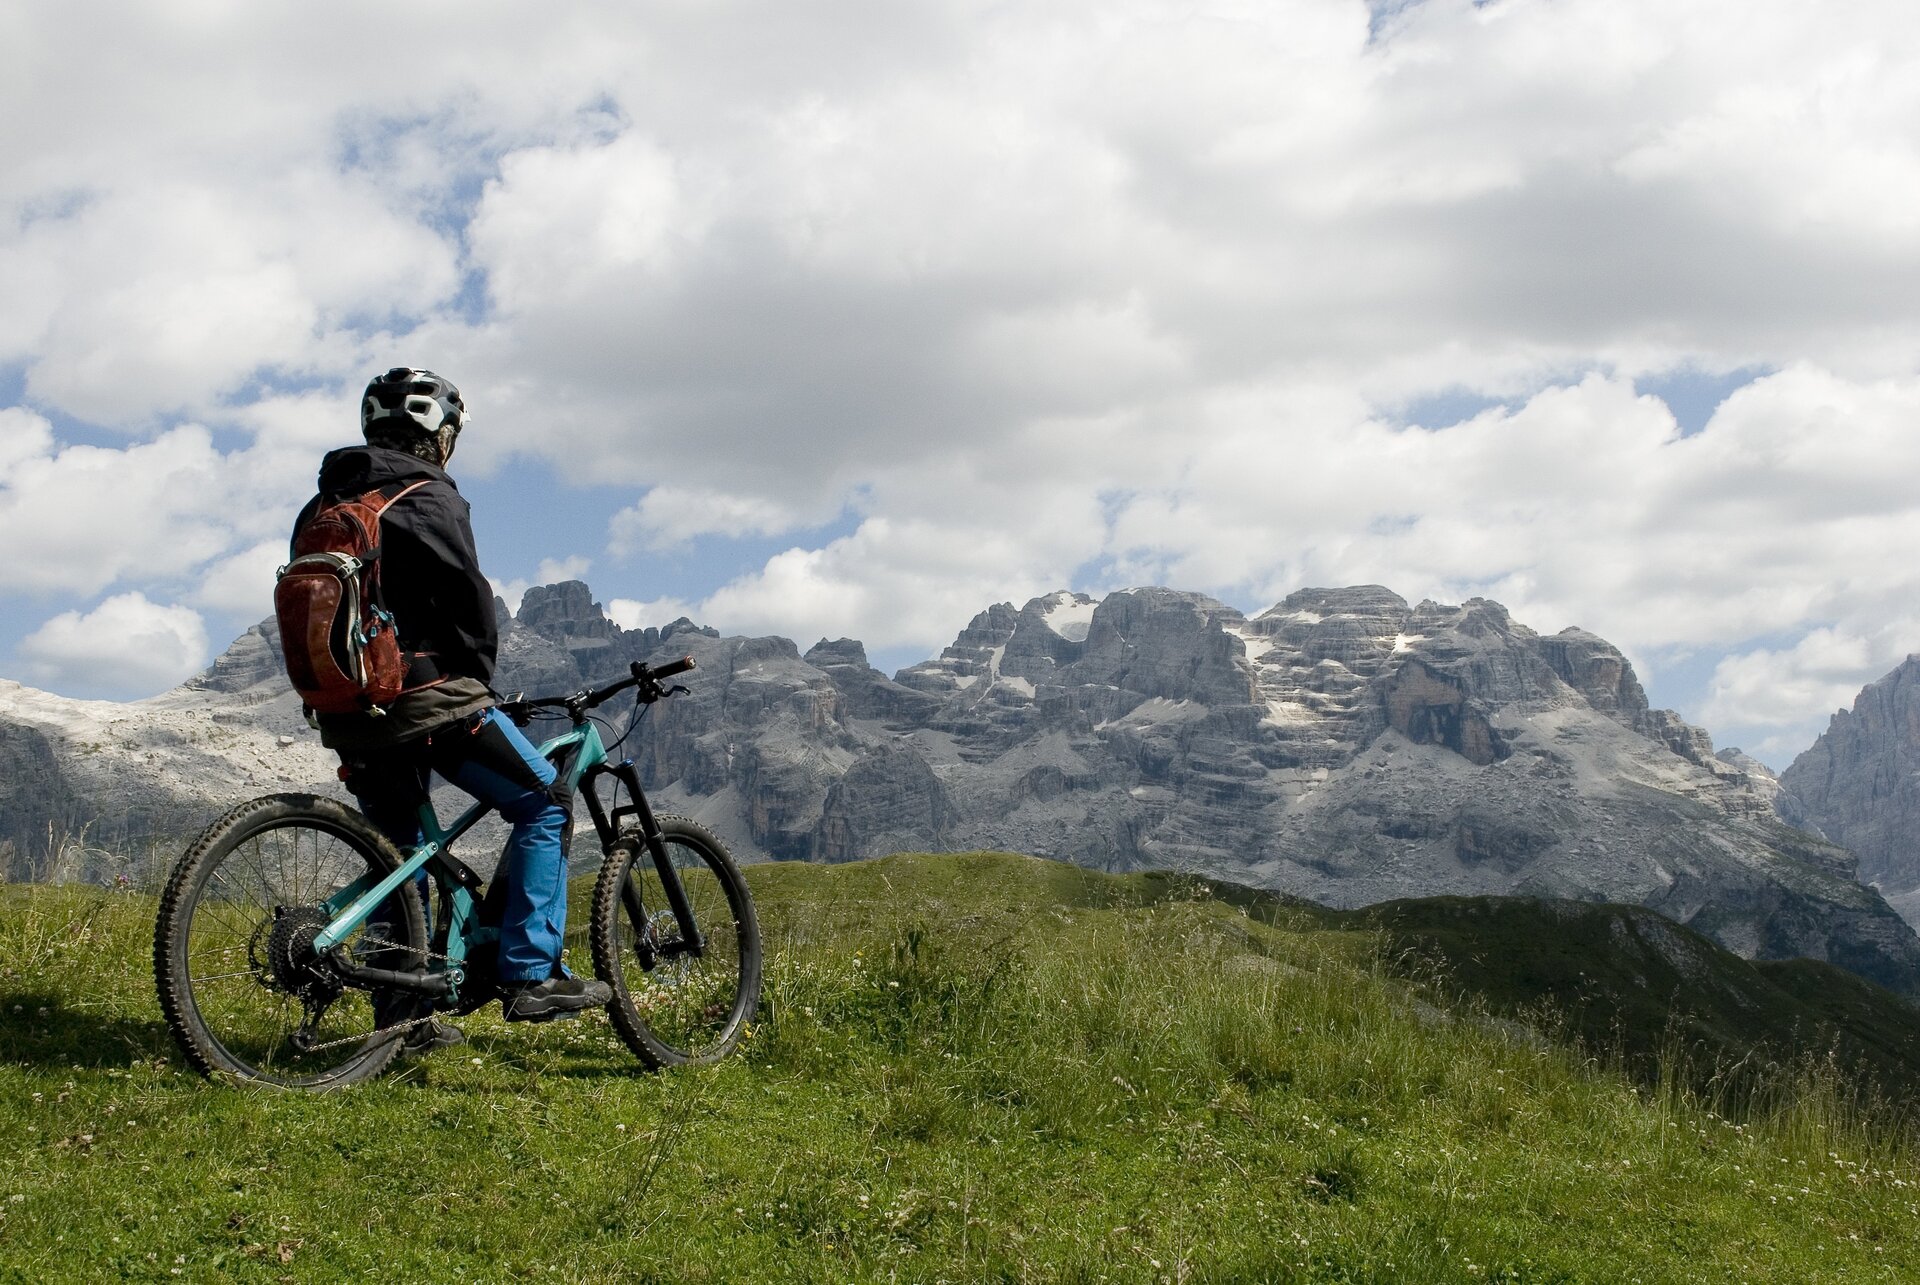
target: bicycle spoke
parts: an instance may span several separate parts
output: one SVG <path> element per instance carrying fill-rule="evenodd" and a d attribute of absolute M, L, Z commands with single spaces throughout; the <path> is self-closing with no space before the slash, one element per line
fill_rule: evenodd
<path fill-rule="evenodd" d="M 259 923 L 269 916 L 265 908 L 257 908 L 251 925 L 244 922 L 237 922 L 224 912 L 214 909 L 218 902 L 211 905 L 206 904 L 196 907 L 196 911 L 204 915 L 215 924 L 242 940 L 248 939 Z"/>
<path fill-rule="evenodd" d="M 194 848 L 167 890 L 156 948 L 163 1004 L 176 1034 L 197 1066 L 296 1087 L 328 1087 L 351 1082 L 383 1066 L 393 1049 L 366 1044 L 376 1028 L 370 999 L 344 984 L 313 951 L 312 940 L 334 917 L 322 900 L 355 880 L 383 878 L 392 868 L 390 852 L 361 818 L 333 801 L 278 795 L 237 809 L 217 824 L 235 832 L 222 842 L 213 828 Z M 387 967 L 410 968 L 426 941 L 418 910 L 399 895 L 376 909 L 377 919 L 342 943 Z"/>
<path fill-rule="evenodd" d="M 255 878 L 260 896 L 253 904 L 265 905 L 274 899 L 272 883 L 263 864 L 263 854 L 257 841 L 247 844 L 239 851 L 244 854 L 245 865 L 250 868 Z"/>

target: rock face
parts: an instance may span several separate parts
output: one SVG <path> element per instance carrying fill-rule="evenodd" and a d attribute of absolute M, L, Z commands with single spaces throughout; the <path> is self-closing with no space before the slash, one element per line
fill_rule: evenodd
<path fill-rule="evenodd" d="M 1879 889 L 1910 921 L 1920 925 L 1920 655 L 1915 655 L 1860 692 L 1851 709 L 1835 712 L 1826 731 L 1780 775 L 1784 804 L 1801 807 L 1819 831 L 1859 856 L 1859 878 Z"/>
<path fill-rule="evenodd" d="M 1006 848 L 1113 870 L 1176 867 L 1348 906 L 1440 894 L 1515 894 L 1645 904 L 1747 956 L 1829 959 L 1909 995 L 1920 995 L 1920 941 L 1876 893 L 1858 882 L 1849 852 L 1780 822 L 1780 785 L 1744 755 L 1716 756 L 1705 732 L 1652 708 L 1624 655 L 1579 629 L 1542 638 L 1491 601 L 1411 605 L 1380 586 L 1303 590 L 1253 618 L 1203 595 L 1150 587 L 1091 598 L 1066 592 L 983 610 L 939 657 L 887 678 L 854 640 L 821 640 L 803 654 L 787 639 L 726 637 L 682 619 L 661 629 L 621 630 L 578 582 L 531 590 L 503 631 L 500 690 L 547 694 L 610 681 L 632 660 L 694 655 L 689 695 L 655 706 L 627 744 L 658 807 L 690 814 L 718 831 L 741 857 L 840 861 L 901 849 Z M 52 771 L 11 775 L 0 813 L 16 878 L 56 873 L 30 842 L 51 815 L 111 817 L 120 834 L 161 833 L 255 792 L 327 782 L 333 769 L 282 690 L 270 630 L 254 630 L 193 683 L 148 703 L 98 706 L 0 687 L 0 755 Z M 120 803 L 90 744 L 142 766 L 156 793 L 138 808 Z M 617 735 L 628 714 L 609 708 Z"/>
<path fill-rule="evenodd" d="M 320 748 L 283 676 L 276 633 L 270 620 L 244 634 L 208 670 L 172 692 L 134 703 L 71 700 L 0 680 L 0 857 L 7 879 L 97 879 L 118 874 L 147 875 L 177 855 L 179 841 L 233 804 L 268 791 L 298 788 L 338 792 L 337 760 Z"/>
<path fill-rule="evenodd" d="M 84 823 L 73 811 L 77 793 L 68 783 L 47 737 L 30 723 L 0 722 L 0 859 L 5 880 L 19 882 L 50 879 L 62 842 L 58 839 Z"/>

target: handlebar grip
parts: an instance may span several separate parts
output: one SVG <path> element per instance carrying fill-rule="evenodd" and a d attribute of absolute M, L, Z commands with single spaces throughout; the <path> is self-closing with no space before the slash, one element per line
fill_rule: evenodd
<path fill-rule="evenodd" d="M 697 667 L 693 655 L 685 655 L 679 659 L 657 667 L 648 667 L 638 662 L 634 663 L 632 668 L 636 679 L 651 678 L 657 680 L 684 673 Z"/>

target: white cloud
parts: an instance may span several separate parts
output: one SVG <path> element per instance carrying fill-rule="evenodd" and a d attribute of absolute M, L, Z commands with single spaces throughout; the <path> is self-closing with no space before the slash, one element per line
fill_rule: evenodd
<path fill-rule="evenodd" d="M 512 316 L 527 301 L 545 304 L 576 297 L 587 285 L 604 281 L 609 273 L 638 287 L 658 273 L 676 241 L 694 237 L 671 154 L 630 130 L 605 143 L 567 149 L 536 147 L 510 153 L 502 160 L 500 177 L 491 183 L 469 230 L 476 253 L 490 265 L 490 291 L 505 313 Z"/>
<path fill-rule="evenodd" d="M 50 426 L 44 418 L 29 411 L 16 407 L 0 409 L 0 478 L 12 477 L 14 470 L 52 455 L 54 445 Z"/>
<path fill-rule="evenodd" d="M 1164 404 L 1178 418 L 1231 390 L 1341 384 L 1379 403 L 1447 384 L 1526 392 L 1569 371 L 1821 360 L 1838 371 L 1906 369 L 1916 333 L 1888 277 L 1920 285 L 1906 255 L 1863 235 L 1884 213 L 1843 209 L 1808 218 L 1806 182 L 1782 182 L 1768 160 L 1782 129 L 1815 159 L 1844 134 L 1877 155 L 1914 156 L 1916 127 L 1886 104 L 1910 92 L 1882 70 L 1840 93 L 1818 91 L 1861 58 L 1857 35 L 1780 6 L 1679 22 L 1665 5 L 1417 5 L 1371 48 L 1362 5 L 1312 2 L 1196 14 L 1152 5 L 1096 23 L 1075 12 L 973 14 L 911 76 L 869 77 L 860 39 L 808 92 L 785 95 L 781 80 L 722 109 L 690 85 L 616 92 L 631 115 L 612 138 L 510 158 L 481 204 L 476 255 L 508 288 L 521 341 L 489 352 L 510 368 L 514 419 L 551 407 L 556 372 L 572 400 L 546 446 L 563 468 L 734 496 L 737 506 L 829 506 L 891 463 L 940 467 L 955 435 L 992 452 L 1047 415 Z M 1704 121 L 1732 120 L 1747 132 L 1665 169 L 1636 160 Z M 1909 65 L 1914 23 L 1895 18 L 1875 64 Z M 1788 104 L 1763 118 L 1739 106 L 1752 97 Z"/>
<path fill-rule="evenodd" d="M 995 469 L 996 461 L 973 460 L 970 472 L 894 483 L 875 491 L 876 512 L 849 534 L 816 549 L 794 547 L 771 558 L 761 570 L 727 583 L 699 603 L 692 618 L 730 631 L 787 634 L 804 646 L 816 638 L 854 636 L 881 648 L 914 647 L 937 650 L 975 613 L 996 600 L 1021 601 L 1069 582 L 1076 567 L 1099 553 L 1103 529 L 1099 499 L 1091 490 L 1075 495 L 1017 468 Z"/>
<path fill-rule="evenodd" d="M 495 593 L 507 603 L 509 610 L 517 612 L 522 599 L 529 588 L 539 585 L 546 585 L 584 578 L 591 566 L 591 561 L 584 557 L 576 555 L 560 559 L 547 558 L 542 560 L 531 578 L 503 580 L 488 577 Z"/>
<path fill-rule="evenodd" d="M 1768 762 L 1782 767 L 1824 729 L 1834 711 L 1851 708 L 1862 687 L 1898 666 L 1920 637 L 1920 620 L 1909 616 L 1877 626 L 1871 634 L 1853 633 L 1854 621 L 1848 627 L 1814 629 L 1790 647 L 1753 649 L 1721 659 L 1714 669 L 1703 717 L 1728 730 L 1727 741 L 1744 738 L 1743 747 Z"/>
<path fill-rule="evenodd" d="M 626 630 L 639 630 L 650 626 L 659 627 L 681 618 L 692 618 L 695 609 L 691 604 L 672 598 L 641 600 L 615 598 L 606 604 L 606 615 L 609 620 Z"/>
<path fill-rule="evenodd" d="M 661 485 L 648 492 L 639 502 L 617 513 L 609 523 L 608 548 L 618 557 L 637 551 L 666 549 L 701 535 L 717 534 L 726 536 L 773 535 L 818 522 L 826 514 L 810 515 L 779 497 L 737 495 L 706 489 Z"/>
<path fill-rule="evenodd" d="M 371 370 L 419 359 L 459 378 L 483 425 L 462 457 L 482 471 L 514 452 L 544 455 L 565 478 L 636 489 L 608 530 L 611 559 L 715 535 L 788 536 L 796 547 L 689 600 L 718 625 L 936 647 L 985 602 L 1055 588 L 1165 579 L 1259 607 L 1304 582 L 1381 581 L 1415 597 L 1491 593 L 1541 628 L 1580 622 L 1643 654 L 1732 647 L 1739 659 L 1711 698 L 1716 717 L 1781 728 L 1823 697 L 1801 639 L 1872 639 L 1855 670 L 1902 650 L 1918 509 L 1911 503 L 1920 293 L 1920 9 L 1886 0 L 1835 10 L 1783 0 L 1426 0 L 1381 11 L 1355 0 L 986 6 L 968 3 L 476 8 L 451 25 L 433 9 L 85 6 L 28 0 L 2 19 L 21 74 L 0 91 L 15 129 L 0 146 L 0 366 L 18 371 L 35 408 L 124 431 L 126 449 L 71 444 L 28 411 L 0 409 L 0 536 L 15 553 L 0 590 L 141 591 L 208 605 L 242 602 Z M 1678 369 L 1768 371 L 1690 438 L 1632 380 Z M 1510 405 L 1440 431 L 1400 430 L 1381 411 L 1447 389 Z M 401 77 L 365 51 L 370 28 L 390 47 L 434 49 Z M 810 536 L 845 513 L 860 521 L 852 535 Z"/>
<path fill-rule="evenodd" d="M 290 394 L 269 393 L 231 409 L 230 417 L 257 435 L 259 443 L 290 444 L 305 449 L 336 446 L 351 440 L 357 442 L 361 394 L 367 381 L 356 378 L 332 389 Z"/>
<path fill-rule="evenodd" d="M 205 413 L 251 391 L 252 372 L 262 368 L 338 377 L 359 352 L 340 333 L 349 321 L 425 314 L 447 300 L 457 286 L 453 246 L 388 207 L 365 181 L 309 171 L 286 174 L 259 188 L 182 181 L 104 196 L 65 218 L 40 220 L 0 246 L 0 288 L 8 296 L 10 323 L 0 336 L 0 360 L 26 360 L 29 392 L 36 400 L 96 423 L 137 428 L 157 412 Z"/>
<path fill-rule="evenodd" d="M 56 589 L 93 593 L 129 575 L 154 580 L 177 576 L 221 552 L 227 543 L 217 501 L 226 487 L 221 458 L 206 430 L 191 426 L 170 430 L 152 441 L 122 450 L 77 445 L 55 450 L 51 436 L 17 413 L 6 427 L 27 429 L 0 480 L 0 544 L 10 555 L 0 565 L 0 589 Z"/>
<path fill-rule="evenodd" d="M 44 417 L 16 408 L 0 410 L 0 543 L 11 555 L 0 567 L 0 590 L 92 594 L 119 583 L 150 585 L 229 574 L 236 558 L 263 567 L 268 556 L 258 546 L 284 541 L 300 504 L 310 495 L 319 453 L 266 428 L 251 446 L 222 452 L 209 428 L 189 423 L 123 448 L 60 444 Z M 226 603 L 225 590 L 210 586 L 206 606 Z M 254 408 L 270 421 L 280 401 Z"/>
<path fill-rule="evenodd" d="M 203 608 L 248 620 L 260 619 L 273 614 L 274 591 L 276 572 L 289 558 L 288 542 L 284 539 L 262 541 L 215 563 L 206 570 L 194 601 Z"/>
<path fill-rule="evenodd" d="M 204 666 L 208 659 L 208 640 L 202 618 L 190 608 L 152 603 L 140 592 L 111 596 L 90 612 L 69 611 L 55 616 L 21 642 L 17 652 L 26 661 L 28 675 L 44 686 L 114 695 L 145 692 L 177 684 Z"/>

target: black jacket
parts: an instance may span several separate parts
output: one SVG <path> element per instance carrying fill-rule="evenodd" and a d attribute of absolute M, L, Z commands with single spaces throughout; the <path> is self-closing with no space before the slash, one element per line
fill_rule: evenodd
<path fill-rule="evenodd" d="M 403 452 L 380 447 L 358 446 L 331 451 L 323 460 L 318 479 L 319 493 L 302 511 L 295 525 L 296 533 L 322 505 L 425 479 L 429 483 L 393 504 L 382 516 L 380 570 L 382 598 L 393 615 L 402 649 L 434 653 L 440 674 L 491 683 L 499 648 L 493 589 L 480 569 L 470 522 L 470 506 L 444 470 Z"/>

